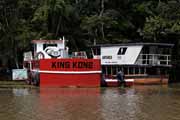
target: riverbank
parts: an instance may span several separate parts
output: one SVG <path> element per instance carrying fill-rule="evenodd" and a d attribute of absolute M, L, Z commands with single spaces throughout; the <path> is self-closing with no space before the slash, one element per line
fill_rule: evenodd
<path fill-rule="evenodd" d="M 24 81 L 19 81 L 5 80 L 0 80 L 0 88 L 37 88 L 37 86 L 29 85 Z"/>

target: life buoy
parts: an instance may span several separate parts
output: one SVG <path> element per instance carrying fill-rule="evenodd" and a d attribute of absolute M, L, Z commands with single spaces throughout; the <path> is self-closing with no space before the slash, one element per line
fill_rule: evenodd
<path fill-rule="evenodd" d="M 36 58 L 39 59 L 44 59 L 45 57 L 43 53 L 42 52 L 38 52 L 36 55 Z"/>
<path fill-rule="evenodd" d="M 56 47 L 46 47 L 44 51 L 52 58 L 57 58 L 61 56 L 61 54 L 60 50 Z"/>

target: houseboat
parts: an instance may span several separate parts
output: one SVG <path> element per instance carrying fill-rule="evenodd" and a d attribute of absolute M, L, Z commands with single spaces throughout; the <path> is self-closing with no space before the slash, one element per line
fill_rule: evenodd
<path fill-rule="evenodd" d="M 128 85 L 137 84 L 167 84 L 169 80 L 169 71 L 172 66 L 171 63 L 171 53 L 173 45 L 174 44 L 158 43 L 129 43 L 125 44 L 102 44 L 96 45 L 91 47 L 93 54 L 93 58 L 96 59 L 101 59 L 101 63 L 102 69 L 103 79 L 102 83 L 106 86 L 118 86 L 117 74 L 120 70 L 124 75 L 125 79 L 125 83 Z"/>
<path fill-rule="evenodd" d="M 24 53 L 24 68 L 28 69 L 28 73 L 29 79 L 26 81 L 30 84 L 33 84 L 38 85 L 41 87 L 68 87 L 72 86 L 79 87 L 98 87 L 100 86 L 101 76 L 101 70 L 100 59 L 88 59 L 86 53 L 84 52 L 73 52 L 70 57 L 69 52 L 69 50 L 65 43 L 66 42 L 64 38 L 63 39 L 57 40 L 34 40 L 32 41 L 33 47 L 33 52 L 28 52 Z"/>

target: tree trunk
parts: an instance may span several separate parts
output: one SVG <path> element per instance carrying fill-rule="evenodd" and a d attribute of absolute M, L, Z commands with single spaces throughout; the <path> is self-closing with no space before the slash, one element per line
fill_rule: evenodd
<path fill-rule="evenodd" d="M 15 40 L 16 39 L 11 38 L 12 44 L 12 48 L 13 46 L 12 50 L 14 51 L 10 52 L 14 55 L 12 55 L 17 69 L 19 69 L 18 57 L 17 52 L 18 54 L 17 49 L 17 44 Z"/>
<path fill-rule="evenodd" d="M 19 67 L 18 57 L 17 53 L 18 55 L 17 48 L 15 48 L 15 59 L 14 57 L 16 68 L 19 69 Z"/>
<path fill-rule="evenodd" d="M 61 16 L 59 16 L 58 23 L 56 30 L 55 36 L 58 37 L 58 35 L 61 23 Z"/>
<path fill-rule="evenodd" d="M 93 34 L 95 34 L 93 43 L 95 46 L 97 42 L 96 37 L 97 39 L 97 29 L 95 29 L 95 33 Z"/>
<path fill-rule="evenodd" d="M 104 0 L 101 0 L 101 11 L 99 16 L 101 19 L 102 21 L 102 17 L 104 12 Z M 105 35 L 104 34 L 104 24 L 101 20 L 101 31 L 102 37 L 104 40 Z"/>

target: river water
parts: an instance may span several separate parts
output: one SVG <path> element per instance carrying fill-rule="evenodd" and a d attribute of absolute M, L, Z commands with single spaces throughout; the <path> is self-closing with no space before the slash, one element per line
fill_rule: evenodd
<path fill-rule="evenodd" d="M 4 88 L 0 88 L 0 120 L 180 120 L 180 85 L 160 86 L 136 86 L 128 88 L 46 88 L 28 89 Z"/>

